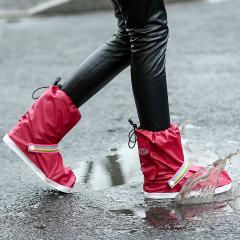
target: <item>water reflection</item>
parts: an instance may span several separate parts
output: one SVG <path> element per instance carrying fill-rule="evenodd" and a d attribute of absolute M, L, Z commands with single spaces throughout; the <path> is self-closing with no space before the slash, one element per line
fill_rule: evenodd
<path fill-rule="evenodd" d="M 108 156 L 106 158 L 99 160 L 94 160 L 86 162 L 79 162 L 75 164 L 76 168 L 73 170 L 77 178 L 77 183 L 87 183 L 91 184 L 92 188 L 95 190 L 103 189 L 128 183 L 139 183 L 143 181 L 143 177 L 140 170 L 140 166 L 137 149 L 131 150 L 126 146 L 124 146 L 119 149 L 112 149 Z"/>
<path fill-rule="evenodd" d="M 144 205 L 139 206 L 145 209 L 139 210 L 123 209 L 113 210 L 109 210 L 115 214 L 122 215 L 128 217 L 139 217 L 144 220 L 148 224 L 153 227 L 162 230 L 184 230 L 182 229 L 197 231 L 198 229 L 191 224 L 187 224 L 187 222 L 195 222 L 202 221 L 206 220 L 215 222 L 217 219 L 222 218 L 227 214 L 234 211 L 231 202 L 223 202 L 208 204 L 201 205 L 181 206 L 174 205 L 173 202 L 168 204 L 146 201 Z"/>
<path fill-rule="evenodd" d="M 124 179 L 120 165 L 117 161 L 119 159 L 119 155 L 115 154 L 117 155 L 109 156 L 108 155 L 106 160 L 108 161 L 104 161 L 100 163 L 97 163 L 93 161 L 88 162 L 88 164 L 86 164 L 86 171 L 85 175 L 82 176 L 82 182 L 86 183 L 90 181 L 96 170 L 97 172 L 102 168 L 103 168 L 102 171 L 106 171 L 108 174 L 110 178 L 110 183 L 107 183 L 107 185 L 112 186 L 116 186 L 124 184 Z M 100 182 L 103 176 L 102 177 L 99 179 Z M 95 168 L 100 168 L 99 170 Z"/>
<path fill-rule="evenodd" d="M 129 209 L 121 209 L 117 210 L 110 210 L 110 211 L 120 215 L 123 215 L 134 216 L 134 211 Z"/>
<path fill-rule="evenodd" d="M 233 211 L 233 210 L 230 204 L 226 202 L 220 202 L 218 203 L 206 204 L 202 205 L 180 206 L 170 207 L 172 206 L 166 207 L 168 208 L 159 206 L 151 207 L 146 211 L 146 215 L 145 219 L 148 223 L 156 228 L 161 229 L 177 230 L 184 229 L 188 229 L 186 222 L 189 221 L 203 221 L 206 219 L 214 222 L 221 217 L 221 218 L 228 213 Z M 181 221 L 185 221 L 185 224 L 180 224 Z M 191 230 L 197 230 L 196 228 Z"/>
<path fill-rule="evenodd" d="M 166 209 L 162 207 L 154 207 L 156 208 L 151 208 L 144 213 L 146 213 L 146 217 L 143 219 L 146 220 L 148 224 L 155 227 L 155 228 L 165 230 L 163 229 L 174 230 L 180 229 L 178 230 L 185 229 L 186 229 L 186 226 L 180 227 L 179 228 L 176 224 L 176 222 L 183 219 L 183 211 L 182 213 L 181 209 L 174 209 L 176 208 L 170 209 Z"/>
<path fill-rule="evenodd" d="M 110 188 L 115 186 L 126 185 L 129 187 L 136 185 L 140 186 L 143 182 L 143 176 L 140 167 L 138 152 L 137 147 L 133 149 L 129 149 L 127 145 L 123 145 L 122 147 L 116 148 L 111 149 L 106 157 L 100 160 L 84 161 L 76 163 L 73 170 L 77 178 L 77 183 L 86 183 L 90 187 L 95 190 L 105 189 Z M 194 146 L 186 140 L 182 139 L 184 143 L 183 148 L 185 159 L 192 164 L 204 166 L 208 165 L 212 163 L 219 158 L 216 152 L 212 153 L 208 153 L 198 150 L 199 146 Z M 237 194 L 236 193 L 226 198 L 224 197 L 220 199 L 214 196 L 214 197 L 210 199 L 209 203 L 214 202 L 220 202 L 236 198 Z M 200 204 L 206 203 L 205 198 L 197 198 L 197 200 L 190 198 L 188 202 L 184 201 L 187 205 L 195 203 Z M 231 161 L 227 161 L 227 172 L 230 166 Z M 209 186 L 209 178 L 206 181 L 206 186 Z M 213 183 L 213 186 L 215 186 L 217 181 L 217 177 Z M 237 153 L 229 155 L 233 156 L 237 154 Z M 235 183 L 232 185 L 236 185 Z M 234 186 L 234 190 L 236 187 Z"/>
<path fill-rule="evenodd" d="M 114 148 L 110 150 L 108 154 L 105 158 L 99 160 L 84 161 L 75 163 L 75 168 L 73 170 L 77 178 L 77 183 L 89 183 L 94 190 L 106 189 L 111 187 L 125 184 L 138 183 L 143 183 L 143 176 L 140 170 L 140 166 L 139 157 L 138 153 L 137 146 L 133 149 L 129 149 L 127 144 L 118 148 Z M 208 153 L 201 151 L 199 151 L 197 147 L 187 141 L 187 139 L 181 139 L 184 143 L 183 148 L 185 159 L 189 162 L 195 165 L 207 166 L 217 160 L 220 157 L 215 153 Z M 226 171 L 231 172 L 229 168 L 230 165 L 228 161 L 227 164 Z"/>
<path fill-rule="evenodd" d="M 119 155 L 114 155 L 112 156 L 107 156 L 107 161 L 108 159 L 106 166 L 107 169 L 110 174 L 112 186 L 116 186 L 124 184 L 124 179 L 120 164 L 117 160 L 119 159 Z"/>

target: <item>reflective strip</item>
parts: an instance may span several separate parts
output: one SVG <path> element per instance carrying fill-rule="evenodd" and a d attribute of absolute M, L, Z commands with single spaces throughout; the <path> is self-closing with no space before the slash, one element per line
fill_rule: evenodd
<path fill-rule="evenodd" d="M 41 145 L 30 143 L 29 142 L 28 151 L 31 152 L 46 152 L 44 153 L 53 152 L 58 152 L 58 144 L 52 145 Z"/>
<path fill-rule="evenodd" d="M 174 178 L 171 178 L 168 182 L 169 186 L 172 188 L 181 180 L 188 171 L 190 166 L 191 165 L 187 162 L 185 160 L 183 164 L 180 168 L 173 177 Z"/>
<path fill-rule="evenodd" d="M 172 209 L 169 214 L 170 215 L 179 220 L 182 220 L 182 218 L 179 213 L 174 210 L 176 209 Z"/>

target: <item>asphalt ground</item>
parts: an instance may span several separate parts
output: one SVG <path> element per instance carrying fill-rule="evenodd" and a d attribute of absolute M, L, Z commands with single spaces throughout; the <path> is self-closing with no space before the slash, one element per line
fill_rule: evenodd
<path fill-rule="evenodd" d="M 131 88 L 129 67 L 81 108 L 82 119 L 62 141 L 59 147 L 65 164 L 71 167 L 76 174 L 77 180 L 73 193 L 68 195 L 53 190 L 38 179 L 18 157 L 5 146 L 1 139 L 17 122 L 19 118 L 29 109 L 34 102 L 30 97 L 35 88 L 51 85 L 59 75 L 64 81 L 77 66 L 81 62 L 116 31 L 116 22 L 111 11 L 91 14 L 34 18 L 0 19 L 0 26 L 0 107 L 0 167 L 1 171 L 0 180 L 1 191 L 0 200 L 0 239 L 184 239 L 238 239 L 240 223 L 239 199 L 228 200 L 224 198 L 213 203 L 187 206 L 178 206 L 172 202 L 145 201 L 143 197 L 142 180 L 136 148 L 130 151 L 127 147 L 128 133 L 131 129 L 128 119 L 138 122 Z M 184 145 L 185 157 L 190 161 L 206 165 L 217 159 L 215 149 L 222 158 L 239 148 L 240 92 L 239 87 L 240 71 L 239 14 L 240 0 L 222 2 L 201 2 L 167 6 L 170 31 L 170 36 L 167 53 L 167 70 L 171 120 L 180 126 L 189 118 L 182 138 Z M 238 186 L 239 156 L 235 156 L 225 167 L 234 181 L 234 190 Z"/>

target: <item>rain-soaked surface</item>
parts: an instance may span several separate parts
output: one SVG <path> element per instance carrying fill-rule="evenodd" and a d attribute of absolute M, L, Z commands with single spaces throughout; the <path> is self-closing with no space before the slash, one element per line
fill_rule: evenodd
<path fill-rule="evenodd" d="M 59 76 L 65 80 L 75 67 L 112 35 L 116 28 L 116 22 L 112 21 L 114 13 L 108 12 L 75 16 L 4 20 L 0 20 L 0 74 L 1 84 L 0 93 L 1 101 L 0 110 L 1 114 L 0 123 L 0 185 L 1 189 L 0 202 L 0 239 L 178 239 L 239 239 L 240 219 L 240 201 L 238 189 L 240 171 L 239 154 L 227 160 L 225 168 L 233 180 L 233 191 L 215 197 L 212 202 L 203 205 L 204 199 L 196 204 L 178 205 L 174 200 L 156 201 L 144 199 L 142 186 L 143 180 L 137 150 L 137 146 L 132 150 L 127 147 L 128 132 L 132 129 L 127 120 L 130 118 L 137 122 L 137 115 L 132 94 L 129 69 L 120 74 L 116 79 L 80 108 L 82 118 L 78 125 L 61 141 L 59 145 L 65 164 L 75 171 L 77 181 L 72 194 L 63 194 L 50 188 L 39 180 L 18 157 L 8 149 L 1 140 L 5 133 L 17 123 L 17 119 L 28 110 L 33 103 L 30 96 L 35 88 L 47 86 Z M 211 5 L 205 2 L 168 7 L 170 34 L 167 55 L 168 86 L 171 115 L 171 121 L 181 126 L 189 117 L 182 136 L 185 159 L 193 164 L 206 167 L 219 159 L 224 159 L 231 153 L 236 153 L 239 148 L 240 96 L 239 91 L 240 67 L 239 42 L 240 2 L 235 0 Z"/>
<path fill-rule="evenodd" d="M 187 183 L 183 186 L 182 190 L 173 202 L 175 201 L 177 205 L 186 205 L 201 204 L 217 202 L 221 202 L 225 200 L 232 200 L 238 198 L 238 182 L 233 182 L 233 188 L 225 194 L 213 194 L 218 183 L 218 178 L 222 170 L 229 169 L 231 159 L 239 154 L 239 149 L 234 153 L 230 153 L 225 159 L 217 159 L 220 157 L 217 152 L 213 153 L 208 153 L 198 150 L 193 150 L 191 147 L 191 143 L 187 142 L 183 145 L 184 156 L 189 163 L 205 167 L 188 179 Z M 112 154 L 98 161 L 87 161 L 75 163 L 73 171 L 77 177 L 76 183 L 87 183 L 95 190 L 99 190 L 126 184 L 129 185 L 141 184 L 143 180 L 143 176 L 140 170 L 139 159 L 136 145 L 135 149 L 130 149 L 127 144 L 119 147 L 119 149 L 115 148 L 111 149 Z M 201 187 L 195 191 L 194 187 L 201 181 Z M 125 210 L 116 211 L 116 212 L 128 215 Z M 182 131 L 185 126 L 183 123 Z M 194 126 L 190 125 L 188 126 L 192 127 Z"/>
<path fill-rule="evenodd" d="M 3 235 L 3 239 L 14 239 L 14 231 L 19 232 L 24 236 L 23 232 L 31 233 L 33 238 L 41 235 L 39 231 L 46 231 L 47 236 L 53 235 L 55 239 L 68 236 L 64 232 L 70 229 L 69 238 L 86 239 L 96 238 L 101 239 L 115 238 L 132 239 L 138 238 L 161 239 L 156 236 L 161 233 L 166 239 L 177 236 L 184 237 L 185 232 L 175 233 L 180 230 L 187 231 L 186 239 L 191 239 L 195 233 L 203 234 L 203 239 L 211 236 L 210 232 L 215 230 L 214 237 L 220 236 L 226 226 L 233 227 L 234 221 L 240 209 L 240 202 L 237 189 L 238 181 L 233 182 L 233 190 L 226 193 L 217 195 L 206 204 L 206 198 L 201 198 L 199 202 L 189 201 L 180 206 L 173 200 L 149 200 L 143 198 L 142 182 L 143 178 L 140 168 L 137 147 L 130 149 L 125 143 L 109 149 L 107 156 L 94 160 L 74 162 L 72 168 L 77 177 L 76 187 L 73 194 L 64 194 L 54 190 L 44 190 L 41 183 L 39 187 L 30 187 L 29 191 L 13 189 L 14 198 L 10 192 L 6 196 L 3 191 L 2 198 L 10 198 L 0 207 L 5 210 L 1 221 L 12 229 L 10 233 Z M 220 156 L 215 152 L 206 152 L 198 149 L 193 143 L 188 143 L 187 134 L 182 136 L 184 154 L 187 161 L 198 165 L 207 166 L 213 163 Z M 226 161 L 226 168 L 233 178 L 237 177 L 238 171 L 232 171 L 236 165 L 237 156 L 233 156 L 231 160 Z M 186 124 L 186 132 L 197 127 L 191 124 Z M 238 235 L 237 231 L 231 230 L 232 237 Z M 26 182 L 26 178 L 19 183 Z M 3 225 L 2 230 L 7 231 Z"/>
<path fill-rule="evenodd" d="M 139 160 L 138 156 L 137 147 L 134 149 L 129 149 L 126 144 L 118 149 L 114 148 L 110 150 L 112 154 L 107 156 L 99 161 L 87 161 L 75 163 L 73 171 L 77 177 L 76 182 L 83 183 L 89 183 L 94 190 L 104 189 L 125 184 L 135 184 L 142 183 L 142 176 L 139 165 Z"/>

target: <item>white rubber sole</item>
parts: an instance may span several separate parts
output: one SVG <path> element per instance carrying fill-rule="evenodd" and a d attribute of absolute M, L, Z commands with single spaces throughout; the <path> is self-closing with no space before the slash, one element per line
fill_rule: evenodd
<path fill-rule="evenodd" d="M 154 199 L 174 199 L 179 192 L 165 193 L 152 193 L 144 192 L 144 196 L 145 198 Z M 219 194 L 227 191 L 231 189 L 232 185 L 230 182 L 229 184 L 215 189 L 215 194 Z"/>
<path fill-rule="evenodd" d="M 35 166 L 35 165 L 17 146 L 9 137 L 7 134 L 3 137 L 3 140 L 9 148 L 15 152 L 37 175 L 40 179 L 53 188 L 65 193 L 71 193 L 72 190 L 73 189 L 59 184 L 47 178 L 43 172 Z"/>

